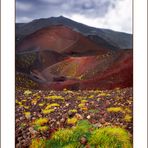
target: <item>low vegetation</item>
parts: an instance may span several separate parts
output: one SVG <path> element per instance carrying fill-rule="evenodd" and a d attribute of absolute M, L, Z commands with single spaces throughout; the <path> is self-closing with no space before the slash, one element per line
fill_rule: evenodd
<path fill-rule="evenodd" d="M 17 87 L 16 96 L 16 148 L 20 147 L 41 148 L 95 148 L 108 148 L 108 144 L 104 145 L 100 143 L 97 135 L 102 135 L 102 139 L 100 141 L 105 141 L 102 143 L 108 143 L 112 147 L 122 148 L 131 147 L 130 143 L 123 144 L 126 138 L 123 138 L 126 132 L 131 142 L 132 138 L 132 88 L 119 89 L 111 90 L 89 90 L 81 91 L 83 90 L 73 91 L 69 90 L 57 91 L 52 90 L 50 91 L 21 88 Z M 110 138 L 110 134 L 106 132 L 111 130 L 109 128 L 113 129 L 115 135 Z M 112 145 L 110 144 L 110 140 L 112 140 Z M 100 131 L 104 129 L 104 132 Z M 123 131 L 125 132 L 120 132 L 120 130 Z M 118 131 L 118 134 L 115 132 Z M 94 140 L 97 139 L 97 142 Z"/>
<path fill-rule="evenodd" d="M 36 144 L 42 144 L 42 148 L 63 148 L 68 147 L 66 148 L 89 147 L 87 146 L 94 148 L 92 147 L 99 148 L 132 148 L 131 139 L 131 137 L 129 133 L 124 129 L 117 127 L 105 127 L 97 129 L 87 121 L 85 120 L 80 120 L 77 124 L 77 125 L 71 128 L 61 129 L 53 133 L 52 137 L 48 140 L 44 140 L 44 143 L 42 139 L 38 140 L 33 139 L 32 141 L 31 148 L 32 148 L 33 145 L 36 146 L 35 143 L 36 141 Z M 40 148 L 40 146 L 36 147 L 39 148 Z"/>

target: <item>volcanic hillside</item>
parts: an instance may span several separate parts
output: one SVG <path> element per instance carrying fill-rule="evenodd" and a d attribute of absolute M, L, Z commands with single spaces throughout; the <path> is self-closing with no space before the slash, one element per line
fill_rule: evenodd
<path fill-rule="evenodd" d="M 107 54 L 94 56 L 82 57 L 70 57 L 67 59 L 63 61 L 53 65 L 47 68 L 40 73 L 39 74 L 46 79 L 46 83 L 42 84 L 42 87 L 52 89 L 52 88 L 56 89 L 61 90 L 65 88 L 77 90 L 80 89 L 94 89 L 98 88 L 103 89 L 111 89 L 117 87 L 125 87 L 132 86 L 132 76 L 133 78 L 132 69 L 132 52 L 129 50 L 125 51 L 115 52 L 108 52 Z M 58 80 L 63 82 L 55 82 L 55 80 Z"/>
<path fill-rule="evenodd" d="M 112 44 L 102 38 L 100 38 L 93 36 L 91 40 L 89 36 L 85 36 L 79 32 L 69 27 L 62 25 L 51 25 L 40 29 L 32 33 L 25 36 L 16 46 L 16 68 L 17 72 L 20 72 L 36 83 L 37 83 L 40 89 L 48 89 L 63 90 L 64 88 L 76 90 L 81 89 L 112 89 L 116 87 L 127 87 L 132 86 L 132 74 L 133 68 L 132 59 L 132 49 L 124 49 L 116 50 L 117 46 L 114 50 Z M 21 29 L 24 24 L 20 25 L 19 30 Z M 125 40 L 123 37 L 123 43 Z M 98 41 L 96 43 L 94 39 Z M 17 81 L 17 82 L 19 86 L 19 81 Z"/>
<path fill-rule="evenodd" d="M 67 27 L 60 25 L 58 26 L 54 26 L 46 28 L 44 28 L 24 38 L 21 42 L 16 48 L 17 51 L 29 51 L 33 50 L 37 51 L 39 48 L 39 50 L 43 50 L 48 49 L 48 50 L 58 52 L 58 53 L 79 54 L 83 53 L 84 54 L 90 54 L 93 52 L 101 54 L 101 53 L 105 54 L 104 53 L 107 49 L 107 44 L 103 46 L 102 44 L 99 46 L 84 36 L 79 33 L 74 31 Z M 108 48 L 109 50 L 109 45 Z"/>
<path fill-rule="evenodd" d="M 74 21 L 62 16 L 58 16 L 60 17 L 54 17 L 37 19 L 32 21 L 33 22 L 25 23 L 16 23 L 16 44 L 17 44 L 21 41 L 27 36 L 43 28 L 51 26 L 62 25 L 66 26 L 76 31 L 76 32 L 80 32 L 82 34 L 86 37 L 98 44 L 102 43 L 102 44 L 106 43 L 107 44 L 113 49 L 127 49 L 132 48 L 132 35 L 127 33 L 119 32 L 107 29 L 97 28 L 91 27 L 81 23 L 77 22 Z"/>

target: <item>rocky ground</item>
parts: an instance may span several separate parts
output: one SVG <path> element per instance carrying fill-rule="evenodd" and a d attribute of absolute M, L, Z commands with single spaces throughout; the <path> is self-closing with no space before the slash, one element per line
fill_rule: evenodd
<path fill-rule="evenodd" d="M 16 141 L 16 146 L 21 148 L 25 147 L 29 147 L 30 143 L 31 143 L 31 139 L 40 137 L 44 139 L 49 139 L 53 132 L 60 128 L 64 128 L 74 126 L 78 120 L 86 119 L 96 127 L 113 126 L 122 127 L 128 130 L 132 134 L 133 130 L 132 117 L 133 97 L 132 92 L 133 92 L 132 88 L 125 88 L 123 89 L 117 88 L 113 90 L 107 90 L 103 91 L 99 90 L 91 90 L 87 91 L 87 90 L 72 91 L 64 89 L 63 91 L 46 91 L 42 90 L 28 89 L 20 87 L 16 87 L 16 137 L 15 135 Z"/>

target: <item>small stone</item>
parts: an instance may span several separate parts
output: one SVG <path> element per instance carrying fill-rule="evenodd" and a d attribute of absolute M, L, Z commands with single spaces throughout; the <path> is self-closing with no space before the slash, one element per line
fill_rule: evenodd
<path fill-rule="evenodd" d="M 60 125 L 60 122 L 59 121 L 55 122 L 58 124 L 56 125 Z"/>
<path fill-rule="evenodd" d="M 20 117 L 21 122 L 24 118 L 22 117 Z"/>
<path fill-rule="evenodd" d="M 94 127 L 98 128 L 102 127 L 102 124 L 101 123 L 97 123 L 93 125 L 95 126 Z"/>
<path fill-rule="evenodd" d="M 92 147 L 88 144 L 87 143 L 86 148 L 90 148 Z"/>
<path fill-rule="evenodd" d="M 75 113 L 70 111 L 69 110 L 68 115 L 70 118 L 74 117 Z"/>
<path fill-rule="evenodd" d="M 34 131 L 33 127 L 29 127 L 29 132 L 32 133 L 30 132 Z"/>
<path fill-rule="evenodd" d="M 98 121 L 102 124 L 104 124 L 106 122 L 104 118 L 103 118 Z"/>
<path fill-rule="evenodd" d="M 97 101 L 100 102 L 100 100 L 102 99 L 98 98 Z"/>
<path fill-rule="evenodd" d="M 21 137 L 18 137 L 17 140 L 20 141 L 24 138 Z"/>
<path fill-rule="evenodd" d="M 85 118 L 90 119 L 92 117 L 89 115 Z"/>
<path fill-rule="evenodd" d="M 80 143 L 84 145 L 86 145 L 87 141 L 88 140 L 84 137 L 83 136 L 80 140 Z"/>
<path fill-rule="evenodd" d="M 38 113 L 37 116 L 41 118 L 42 116 L 42 114 Z"/>
<path fill-rule="evenodd" d="M 20 122 L 19 121 L 19 119 L 16 119 L 16 123 Z"/>
<path fill-rule="evenodd" d="M 104 115 L 105 112 L 104 111 L 100 111 L 99 115 L 100 113 L 100 115 Z"/>
<path fill-rule="evenodd" d="M 69 105 L 69 103 L 66 103 L 67 108 Z"/>
<path fill-rule="evenodd" d="M 25 139 L 28 137 L 24 134 L 23 137 Z"/>
<path fill-rule="evenodd" d="M 32 117 L 32 121 L 35 121 L 37 119 L 34 117 Z"/>
<path fill-rule="evenodd" d="M 105 118 L 107 118 L 108 114 L 106 113 L 102 116 Z"/>
<path fill-rule="evenodd" d="M 76 112 L 75 117 L 79 120 L 83 119 L 82 115 L 81 115 L 77 113 Z"/>
<path fill-rule="evenodd" d="M 30 132 L 25 133 L 28 135 L 30 135 Z"/>
<path fill-rule="evenodd" d="M 59 121 L 62 123 L 63 123 L 67 120 L 64 118 L 63 118 Z"/>
<path fill-rule="evenodd" d="M 17 143 L 16 146 L 16 148 L 21 148 L 21 144 L 19 143 Z"/>
<path fill-rule="evenodd" d="M 21 143 L 25 143 L 25 142 L 24 138 L 21 142 Z"/>
<path fill-rule="evenodd" d="M 105 103 L 105 105 L 107 108 L 110 104 L 111 103 L 107 100 Z"/>

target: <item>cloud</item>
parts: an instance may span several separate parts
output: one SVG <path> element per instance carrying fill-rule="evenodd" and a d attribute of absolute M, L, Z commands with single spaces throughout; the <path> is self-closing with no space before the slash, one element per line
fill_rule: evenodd
<path fill-rule="evenodd" d="M 16 9 L 22 11 L 27 11 L 32 9 L 33 5 L 31 5 L 31 4 L 18 1 L 16 1 Z"/>
<path fill-rule="evenodd" d="M 128 32 L 128 33 L 132 33 L 132 1 L 126 0 L 122 1 L 118 1 L 116 4 L 115 8 L 110 8 L 107 13 L 106 13 L 104 17 L 98 17 L 94 18 L 88 17 L 84 15 L 78 14 L 73 14 L 71 18 L 72 19 L 79 22 L 92 26 L 96 27 L 105 28 L 109 29 L 109 28 L 114 30 Z"/>
<path fill-rule="evenodd" d="M 21 22 L 22 23 L 29 22 L 33 19 L 32 18 L 26 17 L 17 17 L 16 20 L 16 22 Z"/>
<path fill-rule="evenodd" d="M 58 5 L 64 1 L 62 0 L 41 0 L 39 1 L 44 2 L 52 4 L 58 4 Z"/>
<path fill-rule="evenodd" d="M 56 17 L 62 15 L 82 23 L 96 27 L 105 28 L 121 31 L 130 32 L 132 31 L 132 0 L 63 0 L 28 0 L 30 1 L 22 0 L 16 0 L 16 21 L 21 21 L 22 19 L 25 23 L 25 19 L 28 23 L 28 20 L 40 18 L 48 18 L 53 16 Z"/>

